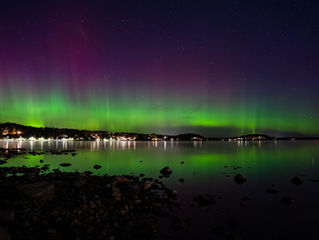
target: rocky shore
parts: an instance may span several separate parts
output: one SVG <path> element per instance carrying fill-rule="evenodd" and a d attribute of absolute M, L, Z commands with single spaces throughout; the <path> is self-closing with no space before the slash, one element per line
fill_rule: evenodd
<path fill-rule="evenodd" d="M 68 173 L 55 170 L 46 174 L 42 174 L 45 169 L 20 167 L 16 168 L 1 167 L 0 172 L 0 240 L 20 239 L 152 239 L 158 234 L 158 220 L 163 217 L 172 223 L 172 228 L 177 228 L 181 225 L 177 213 L 180 205 L 175 201 L 177 196 L 175 191 L 168 189 L 159 179 L 144 178 L 133 176 L 96 176 L 89 172 L 80 173 L 78 172 Z"/>

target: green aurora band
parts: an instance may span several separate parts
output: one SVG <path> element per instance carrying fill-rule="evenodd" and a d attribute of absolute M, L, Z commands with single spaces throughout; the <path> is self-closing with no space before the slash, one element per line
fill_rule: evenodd
<path fill-rule="evenodd" d="M 74 98 L 61 89 L 34 94 L 30 91 L 23 91 L 18 89 L 5 94 L 2 90 L 0 98 L 0 122 L 8 121 L 38 127 L 60 127 L 99 130 L 138 132 L 175 133 L 190 131 L 205 132 L 212 136 L 217 136 L 233 134 L 266 133 L 270 131 L 302 133 L 308 135 L 319 133 L 317 121 L 306 116 L 307 110 L 311 112 L 311 109 L 302 108 L 302 104 L 292 102 L 288 104 L 279 104 L 275 102 L 244 100 L 223 102 L 221 97 L 215 98 L 215 102 L 208 102 L 203 99 L 192 97 L 168 96 L 164 98 L 157 96 L 146 95 L 141 96 L 123 92 L 117 95 L 88 94 L 86 99 Z M 221 133 L 218 129 L 222 129 Z"/>

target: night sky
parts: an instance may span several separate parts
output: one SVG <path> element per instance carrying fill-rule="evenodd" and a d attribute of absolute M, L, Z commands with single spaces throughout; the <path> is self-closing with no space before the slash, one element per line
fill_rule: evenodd
<path fill-rule="evenodd" d="M 31 1 L 0 1 L 0 122 L 14 122 L 27 125 L 109 130 L 114 131 L 154 132 L 168 134 L 195 132 L 210 136 L 226 136 L 253 133 L 264 133 L 281 136 L 296 135 L 319 135 L 319 1 L 287 1 L 283 0 L 251 1 L 245 0 L 195 1 L 152 1 Z"/>

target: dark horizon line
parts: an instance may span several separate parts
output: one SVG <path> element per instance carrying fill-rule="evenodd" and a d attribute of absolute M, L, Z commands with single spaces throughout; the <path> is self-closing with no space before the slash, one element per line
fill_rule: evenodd
<path fill-rule="evenodd" d="M 72 128 L 67 128 L 51 127 L 45 126 L 47 127 L 35 127 L 33 126 L 10 122 L 3 122 L 5 123 L 0 123 L 0 126 L 10 125 L 14 125 L 24 127 L 38 129 L 44 129 L 65 130 L 74 131 L 93 132 L 114 133 L 132 134 L 143 135 L 151 135 L 153 134 L 158 136 L 162 136 L 175 137 L 182 135 L 194 135 L 202 137 L 206 140 L 223 139 L 232 139 L 249 137 L 256 136 L 263 136 L 267 139 L 279 140 L 284 139 L 319 139 L 319 136 L 292 136 L 294 135 L 281 137 L 275 136 L 270 136 L 267 134 L 261 133 L 247 134 L 234 136 L 212 137 L 207 137 L 197 133 L 191 132 L 187 132 L 175 134 L 168 134 L 148 133 L 128 132 L 122 131 L 118 131 L 96 130 L 80 129 Z"/>

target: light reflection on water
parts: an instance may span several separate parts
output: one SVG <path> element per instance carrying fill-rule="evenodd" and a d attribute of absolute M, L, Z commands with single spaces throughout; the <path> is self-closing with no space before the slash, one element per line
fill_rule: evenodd
<path fill-rule="evenodd" d="M 319 210 L 319 184 L 307 180 L 310 179 L 319 179 L 319 141 L 222 142 L 186 142 L 164 141 L 154 142 L 116 141 L 105 142 L 101 141 L 84 142 L 72 141 L 0 141 L 0 148 L 23 148 L 42 151 L 51 150 L 67 150 L 76 149 L 76 156 L 68 155 L 54 155 L 50 153 L 34 156 L 30 155 L 10 158 L 8 163 L 0 166 L 41 166 L 45 164 L 50 164 L 51 169 L 59 168 L 65 171 L 84 171 L 89 170 L 99 175 L 108 174 L 137 174 L 144 173 L 146 177 L 158 177 L 160 169 L 168 165 L 173 171 L 171 177 L 163 181 L 170 187 L 176 189 L 184 210 L 181 214 L 186 218 L 191 218 L 194 226 L 173 234 L 176 238 L 193 239 L 204 235 L 216 224 L 221 224 L 222 219 L 229 216 L 236 218 L 240 225 L 238 232 L 247 239 L 279 239 L 278 232 L 289 239 L 318 239 L 313 237 L 316 232 L 317 214 Z M 199 193 L 207 193 L 222 197 L 215 205 L 208 207 L 209 211 L 194 209 L 189 206 L 193 196 Z M 291 196 L 296 200 L 296 204 L 292 206 L 283 206 L 280 202 L 281 196 Z M 244 174 L 248 179 L 247 183 L 240 185 L 234 183 L 233 178 L 236 173 Z M 304 182 L 301 186 L 294 186 L 289 180 L 295 176 L 300 176 Z M 276 196 L 268 193 L 264 190 L 270 186 L 275 183 L 279 192 Z M 244 196 L 251 198 L 246 208 L 240 207 L 240 200 Z M 62 168 L 58 165 L 65 162 L 72 163 L 72 167 Z M 92 167 L 97 163 L 103 167 L 97 171 Z M 180 177 L 184 179 L 184 183 L 179 182 Z M 44 159 L 44 163 L 39 163 L 40 159 Z M 274 225 L 277 230 L 273 231 Z"/>
<path fill-rule="evenodd" d="M 58 150 L 81 149 L 89 149 L 92 151 L 98 151 L 101 149 L 119 149 L 123 150 L 136 149 L 137 144 L 143 147 L 147 146 L 149 148 L 162 148 L 164 151 L 168 148 L 172 148 L 181 143 L 174 141 L 149 141 L 145 142 L 131 141 L 65 141 L 59 140 L 37 141 L 31 140 L 33 141 L 7 140 L 0 140 L 0 148 L 23 148 L 30 151 L 37 150 L 43 150 L 54 149 Z M 188 146 L 193 145 L 194 148 L 203 148 L 203 141 L 195 141 L 193 142 L 188 142 Z M 238 143 L 238 146 L 242 146 L 242 144 Z M 248 143 L 244 144 L 247 146 Z"/>

